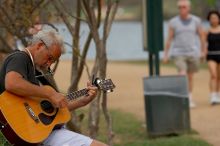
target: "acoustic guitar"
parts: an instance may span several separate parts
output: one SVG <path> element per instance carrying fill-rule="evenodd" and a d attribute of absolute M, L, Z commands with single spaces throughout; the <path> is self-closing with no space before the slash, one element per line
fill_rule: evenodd
<path fill-rule="evenodd" d="M 61 108 L 59 109 L 54 107 L 51 102 L 46 99 L 35 97 L 20 97 L 11 93 L 4 91 L 0 96 L 0 125 L 1 130 L 10 143 L 15 143 L 16 139 L 11 142 L 10 138 L 11 136 L 11 130 L 22 140 L 28 143 L 39 143 L 46 139 L 55 127 L 63 124 L 69 121 L 71 116 L 69 110 L 66 108 Z M 105 92 L 112 92 L 115 87 L 111 79 L 107 79 L 103 80 L 96 78 L 93 83 L 99 89 Z M 76 100 L 79 97 L 88 95 L 88 89 L 81 89 L 83 90 L 75 91 L 65 96 L 70 101 Z M 54 90 L 49 86 L 43 86 L 48 90 Z"/>

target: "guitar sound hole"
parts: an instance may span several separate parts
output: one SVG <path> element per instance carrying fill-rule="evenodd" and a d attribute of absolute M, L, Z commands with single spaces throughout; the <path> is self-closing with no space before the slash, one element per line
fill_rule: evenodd
<path fill-rule="evenodd" d="M 52 104 L 48 101 L 44 100 L 45 101 L 41 101 L 40 105 L 41 105 L 42 110 L 47 113 L 53 113 L 55 109 Z"/>

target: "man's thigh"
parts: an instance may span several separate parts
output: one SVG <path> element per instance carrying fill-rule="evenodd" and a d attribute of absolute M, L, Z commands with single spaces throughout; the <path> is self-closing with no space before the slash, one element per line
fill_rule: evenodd
<path fill-rule="evenodd" d="M 178 72 L 184 72 L 182 71 L 186 72 L 188 69 L 186 59 L 184 56 L 176 56 L 172 58 L 175 65 L 176 65 Z"/>
<path fill-rule="evenodd" d="M 73 132 L 63 128 L 63 129 L 54 130 L 48 138 L 43 142 L 43 146 L 90 146 L 93 141 L 92 139 L 86 136 Z"/>
<path fill-rule="evenodd" d="M 187 62 L 187 66 L 188 66 L 187 72 L 190 73 L 194 73 L 198 71 L 199 70 L 199 66 L 200 62 L 199 63 L 199 58 L 193 57 L 188 57 L 186 58 Z"/>

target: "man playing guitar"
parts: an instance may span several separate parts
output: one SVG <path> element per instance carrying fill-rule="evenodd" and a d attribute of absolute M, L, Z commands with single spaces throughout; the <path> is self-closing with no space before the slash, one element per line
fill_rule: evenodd
<path fill-rule="evenodd" d="M 70 110 L 74 110 L 78 108 L 82 107 L 86 105 L 92 101 L 96 95 L 97 91 L 97 87 L 93 86 L 90 82 L 87 85 L 87 95 L 77 100 L 71 101 L 73 102 L 68 102 L 65 96 L 57 92 L 51 88 L 49 90 L 43 86 L 40 86 L 35 74 L 36 70 L 40 70 L 42 69 L 49 68 L 51 64 L 55 62 L 61 55 L 63 48 L 63 42 L 60 36 L 54 31 L 41 30 L 36 34 L 34 34 L 32 39 L 31 44 L 22 51 L 17 51 L 9 55 L 5 60 L 1 68 L 0 73 L 0 94 L 6 91 L 13 94 L 22 97 L 20 98 L 27 97 L 37 97 L 44 98 L 51 102 L 54 107 L 61 110 L 64 108 L 68 108 Z M 106 146 L 106 144 L 90 138 L 86 136 L 73 132 L 66 129 L 61 126 L 61 128 L 54 128 L 51 132 L 49 136 L 41 142 L 41 145 L 49 146 Z M 18 139 L 13 145 L 22 146 L 29 145 L 33 144 L 22 141 L 24 142 L 17 143 Z M 25 107 L 30 111 L 30 115 L 33 119 L 35 118 L 28 104 L 24 103 Z M 40 119 L 35 119 L 36 124 Z M 9 134 L 3 132 L 5 136 L 6 135 L 11 135 Z M 2 112 L 0 120 L 2 120 Z M 0 121 L 2 125 L 4 121 Z M 19 113 L 13 113 L 16 114 L 21 114 Z M 22 131 L 25 133 L 26 131 Z"/>

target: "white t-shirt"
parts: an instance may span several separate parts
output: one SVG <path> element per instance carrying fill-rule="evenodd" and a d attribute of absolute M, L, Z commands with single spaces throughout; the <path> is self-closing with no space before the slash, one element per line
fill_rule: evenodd
<path fill-rule="evenodd" d="M 190 15 L 188 19 L 184 20 L 181 19 L 180 16 L 177 16 L 171 19 L 169 23 L 169 25 L 174 31 L 174 36 L 170 52 L 170 56 L 189 56 L 198 57 L 200 52 L 200 45 L 198 39 L 198 28 L 201 27 L 201 20 L 197 16 L 191 15 Z"/>

